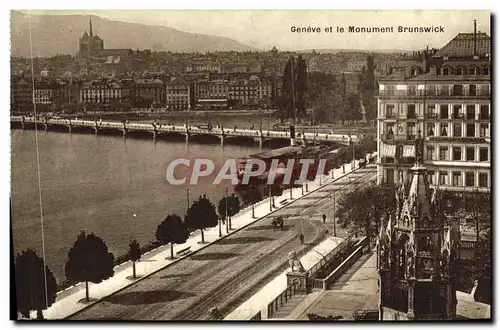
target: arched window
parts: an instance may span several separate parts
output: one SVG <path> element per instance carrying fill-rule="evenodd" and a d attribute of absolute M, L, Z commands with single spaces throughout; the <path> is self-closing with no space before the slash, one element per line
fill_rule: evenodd
<path fill-rule="evenodd" d="M 475 75 L 477 71 L 477 68 L 475 67 L 469 67 L 468 70 L 468 74 L 471 75 Z"/>
<path fill-rule="evenodd" d="M 443 75 L 449 75 L 450 73 L 450 69 L 449 67 L 445 67 L 443 68 L 442 69 Z"/>
<path fill-rule="evenodd" d="M 490 70 L 489 67 L 484 67 L 483 70 L 483 74 L 485 75 L 489 75 L 490 74 Z"/>

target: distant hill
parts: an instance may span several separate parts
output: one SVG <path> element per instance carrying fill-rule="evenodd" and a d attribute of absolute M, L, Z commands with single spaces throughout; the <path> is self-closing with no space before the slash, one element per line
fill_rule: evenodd
<path fill-rule="evenodd" d="M 93 31 L 103 39 L 105 48 L 149 49 L 153 51 L 190 52 L 223 51 L 254 51 L 258 49 L 240 43 L 230 38 L 184 32 L 168 27 L 147 25 L 110 20 L 96 16 L 92 16 Z M 75 55 L 78 51 L 78 39 L 89 27 L 89 16 L 79 15 L 31 15 L 33 56 L 48 57 L 60 54 L 68 54 Z M 28 16 L 23 12 L 11 11 L 11 55 L 16 56 L 30 57 L 30 52 L 29 39 L 30 41 Z"/>
<path fill-rule="evenodd" d="M 316 53 L 330 53 L 335 54 L 341 52 L 346 52 L 344 53 L 350 52 L 371 53 L 407 53 L 412 52 L 412 50 L 392 49 L 381 49 L 377 50 L 377 49 L 372 50 L 354 49 L 314 49 Z M 309 53 L 313 51 L 313 50 L 313 49 L 309 49 L 305 50 L 298 50 L 295 52 L 302 53 Z"/>

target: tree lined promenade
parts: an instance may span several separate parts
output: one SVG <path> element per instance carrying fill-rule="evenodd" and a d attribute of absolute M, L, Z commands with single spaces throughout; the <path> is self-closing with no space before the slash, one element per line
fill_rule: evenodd
<path fill-rule="evenodd" d="M 123 287 L 123 281 L 115 279 L 117 272 L 121 274 L 121 270 L 129 267 L 132 268 L 132 264 L 141 259 L 141 255 L 148 252 L 142 247 L 138 248 L 136 243 L 130 244 L 129 252 L 126 256 L 115 258 L 107 251 L 104 241 L 95 235 L 91 234 L 81 233 L 73 246 L 71 256 L 68 260 L 67 269 L 66 273 L 73 279 L 77 278 L 88 283 L 89 290 L 85 289 L 85 295 L 79 301 L 80 304 L 85 304 L 92 303 L 93 299 L 99 299 L 103 296 L 101 292 L 114 292 L 108 290 L 116 290 Z M 251 223 L 257 219 L 269 213 L 269 205 L 267 199 L 256 203 L 254 209 L 247 207 L 238 213 L 236 229 L 240 228 L 247 223 Z M 101 265 L 100 274 L 95 274 L 95 269 L 100 266 L 90 266 L 82 261 L 77 262 L 78 267 L 74 266 L 75 262 L 75 255 L 79 255 L 78 251 L 83 246 L 88 246 L 92 253 L 100 255 L 99 259 Z M 127 280 L 132 281 L 136 278 L 146 275 L 158 267 L 150 263 L 141 263 L 138 276 L 133 276 L 132 269 L 126 273 Z M 57 295 L 57 300 L 72 296 L 81 291 L 82 287 L 79 285 L 72 287 L 65 291 L 58 292 L 55 284 L 52 292 Z M 50 315 L 60 315 L 65 313 L 58 310 L 64 309 L 81 308 L 76 306 L 72 307 L 65 306 L 58 303 L 54 308 L 50 308 L 49 318 L 54 318 Z M 330 174 L 327 179 L 317 180 L 309 183 L 310 191 L 313 191 L 321 186 L 321 180 L 323 185 L 329 181 Z M 204 204 L 212 210 L 210 211 L 205 210 L 200 213 L 204 214 L 200 218 L 209 213 L 216 215 L 215 206 L 209 202 Z M 192 243 L 186 243 L 193 247 L 193 244 L 203 246 L 200 241 L 193 241 L 198 234 L 192 233 L 192 237 L 187 239 Z M 348 174 L 343 174 L 341 169 L 336 169 L 334 175 L 335 179 Z M 294 188 L 293 196 L 300 196 L 301 192 L 301 188 Z M 236 209 L 241 208 L 241 205 L 228 207 L 227 215 L 230 216 L 231 208 Z M 89 267 L 89 273 L 83 275 L 82 267 Z M 35 305 L 31 305 L 29 310 L 35 311 L 41 309 Z M 210 228 L 214 227 L 219 223 L 216 217 L 216 221 L 210 226 L 205 228 Z M 231 201 L 236 204 L 235 196 L 228 196 Z M 211 233 L 210 239 L 217 239 L 217 234 Z M 155 250 L 150 253 L 157 254 L 162 250 Z M 103 281 L 107 283 L 101 283 L 106 286 L 92 284 L 102 282 Z M 25 312 L 26 307 L 17 306 L 19 311 L 22 307 Z M 191 230 L 198 230 L 192 227 L 196 225 L 190 224 Z M 115 260 L 114 265 L 118 265 L 113 268 L 113 263 L 109 260 Z M 186 244 L 183 244 L 178 250 L 183 249 Z M 159 247 L 162 243 L 158 242 L 155 244 Z M 123 263 L 127 260 L 131 260 L 131 263 Z M 199 200 L 192 203 L 190 209 L 192 209 L 193 205 Z M 152 254 L 149 254 L 146 259 L 150 259 Z M 205 196 L 201 196 L 200 200 L 204 200 Z M 195 251 L 200 247 L 194 247 Z M 276 207 L 281 208 L 281 204 Z M 93 259 L 89 257 L 85 260 Z M 20 275 L 16 272 L 16 277 Z M 46 306 L 51 306 L 50 302 Z M 223 217 L 224 213 L 219 215 Z M 181 222 L 185 225 L 185 221 Z M 169 256 L 172 257 L 172 252 Z M 202 219 L 201 222 L 206 221 Z"/>

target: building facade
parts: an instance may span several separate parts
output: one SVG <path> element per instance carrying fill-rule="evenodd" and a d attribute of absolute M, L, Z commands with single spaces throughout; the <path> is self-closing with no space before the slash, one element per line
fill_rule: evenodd
<path fill-rule="evenodd" d="M 180 79 L 176 79 L 171 81 L 166 84 L 166 105 L 168 110 L 191 110 L 191 96 L 192 90 L 190 82 L 185 80 Z"/>
<path fill-rule="evenodd" d="M 132 102 L 135 107 L 143 108 L 156 107 L 161 107 L 165 105 L 165 87 L 163 81 L 156 79 L 135 79 L 132 94 Z"/>
<path fill-rule="evenodd" d="M 195 83 L 195 87 L 194 96 L 196 104 L 196 109 L 226 109 L 228 106 L 228 81 L 223 79 L 218 79 L 216 80 L 200 80 Z"/>
<path fill-rule="evenodd" d="M 122 102 L 122 93 L 121 84 L 117 82 L 111 81 L 96 81 L 88 82 L 83 84 L 80 90 L 80 97 L 81 103 L 88 104 L 107 104 L 118 103 Z"/>
<path fill-rule="evenodd" d="M 419 131 L 423 135 L 425 143 L 425 164 L 429 173 L 430 186 L 439 186 L 445 189 L 460 191 L 469 190 L 489 191 L 491 186 L 490 162 L 491 158 L 490 135 L 491 92 L 490 81 L 491 60 L 490 55 L 490 37 L 483 33 L 461 33 L 440 50 L 427 50 L 401 62 L 394 68 L 389 76 L 379 81 L 378 115 L 378 182 L 395 183 L 401 178 L 407 179 L 410 167 L 413 162 L 414 141 Z"/>
<path fill-rule="evenodd" d="M 31 79 L 27 79 L 23 77 L 11 79 L 11 111 L 32 111 L 33 107 L 33 90 L 32 86 Z"/>

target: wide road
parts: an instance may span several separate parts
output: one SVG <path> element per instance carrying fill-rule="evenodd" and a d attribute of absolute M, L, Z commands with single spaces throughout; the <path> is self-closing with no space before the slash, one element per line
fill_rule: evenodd
<path fill-rule="evenodd" d="M 209 318 L 208 310 L 216 306 L 226 315 L 286 267 L 289 251 L 295 251 L 304 254 L 325 238 L 325 229 L 332 224 L 324 225 L 321 216 L 331 202 L 329 196 L 332 189 L 341 190 L 374 180 L 376 176 L 375 166 L 370 166 L 366 169 L 361 169 L 331 184 L 326 185 L 320 189 L 282 209 L 180 261 L 167 267 L 121 291 L 102 300 L 70 317 L 71 320 L 197 320 Z M 274 230 L 271 225 L 272 218 L 282 215 L 285 219 L 285 230 Z M 298 237 L 302 230 L 307 244 L 302 245 Z M 277 198 L 277 202 L 290 197 L 285 194 Z M 341 195 L 339 190 L 337 197 Z"/>

